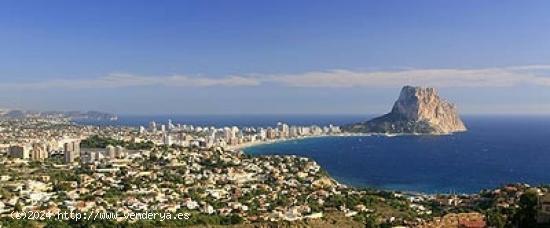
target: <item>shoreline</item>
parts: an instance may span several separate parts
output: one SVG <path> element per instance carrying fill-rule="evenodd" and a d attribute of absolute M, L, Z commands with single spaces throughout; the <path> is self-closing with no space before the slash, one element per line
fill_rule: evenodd
<path fill-rule="evenodd" d="M 281 138 L 266 140 L 259 140 L 252 142 L 248 142 L 233 146 L 230 146 L 224 147 L 224 149 L 236 151 L 243 151 L 244 149 L 256 146 L 271 144 L 284 142 L 287 141 L 301 140 L 314 138 L 331 137 L 347 137 L 370 136 L 374 136 L 378 134 L 366 133 L 339 133 L 341 134 L 323 135 L 318 135 L 302 136 L 290 138 Z M 394 135 L 389 135 L 381 134 L 388 137 L 392 137 Z"/>
<path fill-rule="evenodd" d="M 347 132 L 349 133 L 344 133 L 325 135 L 317 135 L 301 136 L 290 138 L 280 138 L 265 140 L 259 140 L 251 142 L 248 142 L 237 145 L 224 147 L 224 149 L 236 151 L 242 151 L 247 148 L 257 146 L 278 143 L 284 142 L 286 141 L 301 140 L 313 138 L 330 137 L 358 137 L 365 136 L 363 137 L 372 136 L 394 137 L 407 136 L 447 136 L 455 134 L 453 133 L 441 134 L 407 133 L 353 133 Z M 460 131 L 455 133 L 461 133 Z"/>

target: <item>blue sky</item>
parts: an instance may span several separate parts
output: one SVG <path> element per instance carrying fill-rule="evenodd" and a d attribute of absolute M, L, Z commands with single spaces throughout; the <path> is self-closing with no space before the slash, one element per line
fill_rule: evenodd
<path fill-rule="evenodd" d="M 389 110 L 402 85 L 436 86 L 442 95 L 456 104 L 463 113 L 550 113 L 550 1 L 271 1 L 24 1 L 0 1 L 0 107 L 42 110 L 96 110 L 120 113 L 148 114 L 169 113 L 205 113 L 209 114 L 244 113 L 381 113 Z"/>

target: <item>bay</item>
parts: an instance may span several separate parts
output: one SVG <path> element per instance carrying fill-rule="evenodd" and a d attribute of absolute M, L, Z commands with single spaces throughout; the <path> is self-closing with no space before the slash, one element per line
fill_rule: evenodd
<path fill-rule="evenodd" d="M 446 136 L 398 136 L 394 137 L 380 136 L 330 137 L 313 138 L 261 145 L 245 148 L 246 152 L 254 155 L 275 154 L 306 156 L 315 160 L 337 180 L 354 186 L 429 193 L 476 193 L 483 189 L 497 187 L 504 184 L 520 182 L 536 185 L 550 183 L 550 117 L 536 116 L 469 116 L 464 119 L 469 131 Z"/>

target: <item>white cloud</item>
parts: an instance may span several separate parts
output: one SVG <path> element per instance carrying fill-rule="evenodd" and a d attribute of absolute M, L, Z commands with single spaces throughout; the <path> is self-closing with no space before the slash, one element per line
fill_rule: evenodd
<path fill-rule="evenodd" d="M 444 87 L 502 87 L 513 86 L 523 84 L 550 85 L 550 78 L 543 75 L 545 72 L 549 75 L 550 66 L 523 66 L 521 67 L 498 68 L 458 69 L 413 69 L 393 71 L 374 71 L 368 72 L 344 70 L 338 70 L 311 72 L 300 74 L 271 76 L 271 80 L 281 83 L 288 86 L 301 87 L 397 87 L 405 85 L 414 85 Z"/>
<path fill-rule="evenodd" d="M 129 74 L 111 74 L 107 76 L 94 79 L 65 79 L 26 83 L 0 83 L 0 89 L 60 89 L 115 88 L 145 86 L 180 87 L 221 87 L 258 86 L 264 84 L 292 87 L 327 87 L 331 88 L 362 87 L 400 87 L 404 85 L 412 85 L 442 87 L 505 87 L 521 85 L 531 85 L 550 86 L 550 65 L 529 65 L 521 66 L 491 68 L 453 69 L 449 68 L 435 69 L 411 69 L 387 71 L 368 71 L 338 70 L 316 71 L 294 74 L 232 75 L 221 77 L 195 76 L 176 75 L 172 76 L 141 76 Z"/>
<path fill-rule="evenodd" d="M 139 76 L 128 74 L 111 74 L 107 76 L 94 79 L 53 80 L 41 82 L 23 83 L 10 83 L 0 84 L 0 88 L 7 89 L 55 89 L 59 88 L 66 89 L 106 88 L 120 88 L 125 87 L 148 86 L 182 87 L 197 87 L 220 86 L 254 86 L 259 85 L 260 82 L 252 78 L 237 76 L 230 76 L 222 78 L 191 77 L 187 76 L 177 75 L 165 77 L 151 77 Z"/>

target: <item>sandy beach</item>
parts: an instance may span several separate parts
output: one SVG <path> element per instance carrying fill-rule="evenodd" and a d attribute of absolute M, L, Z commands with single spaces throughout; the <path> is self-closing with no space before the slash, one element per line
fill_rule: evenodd
<path fill-rule="evenodd" d="M 301 140 L 310 138 L 329 137 L 339 137 L 360 136 L 370 136 L 373 134 L 355 133 L 343 133 L 339 134 L 321 135 L 302 136 L 290 138 L 283 138 L 264 140 L 259 140 L 251 142 L 248 142 L 237 145 L 230 146 L 226 146 L 225 149 L 234 151 L 238 150 L 242 151 L 246 148 L 260 145 L 278 143 L 286 141 Z"/>

